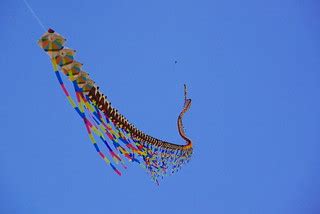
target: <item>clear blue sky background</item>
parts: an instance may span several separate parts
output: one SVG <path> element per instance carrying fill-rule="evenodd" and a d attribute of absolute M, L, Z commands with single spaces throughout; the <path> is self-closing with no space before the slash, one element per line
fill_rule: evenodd
<path fill-rule="evenodd" d="M 191 162 L 178 173 L 163 180 L 158 188 L 141 168 L 132 163 L 120 178 L 96 155 L 81 121 L 67 102 L 56 80 L 47 56 L 36 44 L 43 31 L 27 9 L 22 0 L 5 0 L 0 3 L 1 48 L 0 59 L 1 70 L 0 141 L 0 213 L 30 213 L 34 214 L 77 213 L 161 214 L 165 213 L 244 214 L 286 214 L 319 213 L 320 179 L 320 101 L 320 23 L 319 14 L 320 4 L 318 0 L 225 0 L 163 0 L 159 1 L 141 0 L 90 1 L 62 0 L 49 1 L 29 0 L 30 4 L 46 26 L 51 27 L 67 38 L 67 45 L 77 50 L 77 58 L 117 108 L 141 129 L 150 134 L 170 141 L 182 143 L 176 129 L 176 119 L 183 103 L 183 82 L 188 84 L 193 105 L 185 120 L 186 131 L 194 141 L 194 155 Z"/>

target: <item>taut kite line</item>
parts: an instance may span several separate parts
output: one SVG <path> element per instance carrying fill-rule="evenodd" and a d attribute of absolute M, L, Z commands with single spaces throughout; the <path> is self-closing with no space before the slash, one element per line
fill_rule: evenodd
<path fill-rule="evenodd" d="M 99 88 L 86 72 L 82 70 L 82 64 L 74 59 L 75 50 L 64 47 L 65 39 L 50 28 L 38 41 L 39 46 L 50 56 L 52 65 L 57 78 L 63 91 L 71 105 L 79 115 L 83 121 L 90 139 L 96 150 L 103 160 L 119 175 L 122 175 L 115 164 L 119 164 L 126 169 L 124 158 L 131 162 L 135 162 L 146 168 L 154 181 L 158 183 L 158 179 L 175 172 L 179 170 L 181 166 L 189 161 L 193 151 L 192 142 L 186 135 L 183 126 L 182 120 L 185 113 L 191 107 L 191 99 L 187 99 L 187 90 L 185 85 L 184 98 L 184 106 L 177 120 L 178 130 L 181 137 L 186 141 L 186 145 L 179 145 L 160 140 L 144 133 L 132 124 L 112 106 L 110 102 L 107 98 L 99 89 Z M 66 87 L 60 74 L 61 71 L 72 82 L 75 93 L 72 97 Z M 108 153 L 104 155 L 97 142 L 98 138 L 105 145 Z M 77 98 L 74 101 L 73 97 Z"/>

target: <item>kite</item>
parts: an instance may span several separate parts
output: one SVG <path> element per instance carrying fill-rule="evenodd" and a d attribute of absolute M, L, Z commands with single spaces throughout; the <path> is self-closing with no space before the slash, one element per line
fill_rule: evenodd
<path fill-rule="evenodd" d="M 156 138 L 146 134 L 137 128 L 113 107 L 110 102 L 91 78 L 88 73 L 82 69 L 82 63 L 75 60 L 75 50 L 64 47 L 66 39 L 50 28 L 39 40 L 38 44 L 50 57 L 54 72 L 63 91 L 71 105 L 78 114 L 83 122 L 90 140 L 99 156 L 119 175 L 121 175 L 120 167 L 127 169 L 126 162 L 135 162 L 145 169 L 151 176 L 152 180 L 159 184 L 157 181 L 167 175 L 177 172 L 181 167 L 189 161 L 192 155 L 193 151 L 192 141 L 186 135 L 183 125 L 182 119 L 191 106 L 191 99 L 187 98 L 187 88 L 184 84 L 184 105 L 182 110 L 178 117 L 177 123 L 178 129 L 180 135 L 186 143 L 185 145 L 180 145 L 167 142 Z M 74 90 L 72 95 L 67 89 L 63 79 L 68 79 Z M 106 147 L 102 149 L 101 145 Z M 64 78 L 61 74 L 65 74 Z"/>

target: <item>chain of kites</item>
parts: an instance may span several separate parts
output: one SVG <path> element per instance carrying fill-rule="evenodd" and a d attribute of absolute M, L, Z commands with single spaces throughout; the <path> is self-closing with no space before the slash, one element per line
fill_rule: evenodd
<path fill-rule="evenodd" d="M 130 162 L 135 162 L 147 169 L 153 180 L 158 183 L 159 178 L 163 178 L 166 175 L 171 174 L 179 170 L 181 166 L 190 160 L 193 150 L 191 141 L 186 135 L 183 126 L 182 119 L 185 112 L 191 107 L 191 99 L 187 99 L 187 90 L 185 85 L 184 92 L 184 105 L 177 122 L 180 136 L 186 141 L 186 145 L 180 145 L 174 144 L 160 140 L 146 134 L 138 129 L 114 108 L 112 107 L 110 102 L 95 83 L 86 72 L 82 70 L 82 64 L 74 59 L 75 51 L 64 47 L 65 39 L 53 30 L 49 29 L 38 41 L 39 46 L 50 56 L 55 74 L 63 91 L 71 105 L 79 115 L 85 126 L 92 143 L 100 157 L 119 175 L 122 175 L 117 166 L 119 164 L 126 169 L 125 158 Z M 74 93 L 70 94 L 65 86 L 63 79 L 60 73 L 63 73 L 73 85 Z M 106 146 L 107 154 L 104 154 L 100 148 L 97 141 Z"/>

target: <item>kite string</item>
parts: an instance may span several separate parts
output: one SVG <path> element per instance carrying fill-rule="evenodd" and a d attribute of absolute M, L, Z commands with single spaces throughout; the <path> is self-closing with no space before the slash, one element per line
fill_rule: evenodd
<path fill-rule="evenodd" d="M 29 9 L 30 13 L 32 14 L 37 21 L 40 26 L 41 26 L 44 31 L 46 31 L 46 29 L 43 23 L 40 19 L 36 14 L 35 12 L 27 1 L 28 0 L 23 0 L 23 1 L 28 9 Z"/>

